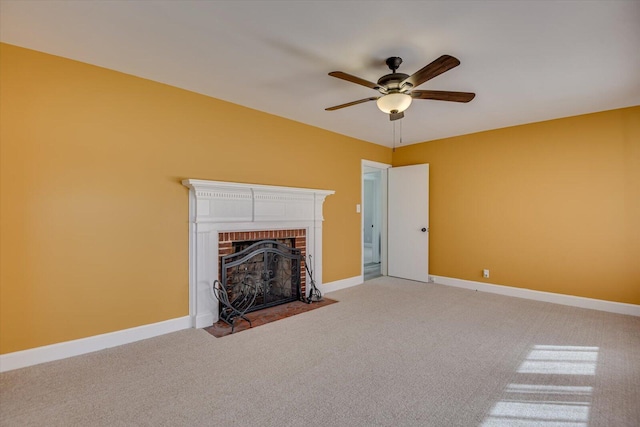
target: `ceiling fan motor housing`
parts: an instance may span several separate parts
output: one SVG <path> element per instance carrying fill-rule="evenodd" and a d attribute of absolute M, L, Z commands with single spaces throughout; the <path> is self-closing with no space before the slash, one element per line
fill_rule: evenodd
<path fill-rule="evenodd" d="M 400 83 L 409 78 L 409 75 L 402 73 L 393 73 L 381 77 L 377 82 L 381 87 L 386 88 L 387 92 L 391 93 L 400 91 L 404 89 L 408 89 L 412 86 L 404 85 L 400 88 Z"/>

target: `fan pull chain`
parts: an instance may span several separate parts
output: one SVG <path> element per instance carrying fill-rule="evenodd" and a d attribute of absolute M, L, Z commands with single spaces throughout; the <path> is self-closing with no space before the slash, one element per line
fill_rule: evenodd
<path fill-rule="evenodd" d="M 399 122 L 399 144 L 402 144 L 402 121 L 400 120 L 395 120 L 397 121 L 393 121 L 393 143 L 392 152 L 396 152 L 396 123 Z"/>
<path fill-rule="evenodd" d="M 392 152 L 395 152 L 396 132 L 396 121 L 394 121 L 393 124 L 393 145 Z"/>

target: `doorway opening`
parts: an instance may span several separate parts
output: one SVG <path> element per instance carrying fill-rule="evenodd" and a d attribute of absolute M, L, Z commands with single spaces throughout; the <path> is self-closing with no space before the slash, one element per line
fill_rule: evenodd
<path fill-rule="evenodd" d="M 362 268 L 363 280 L 367 280 L 387 274 L 386 232 L 387 224 L 386 212 L 387 184 L 387 169 L 391 166 L 384 164 L 363 160 L 362 165 L 362 211 L 361 215 L 362 223 Z"/>

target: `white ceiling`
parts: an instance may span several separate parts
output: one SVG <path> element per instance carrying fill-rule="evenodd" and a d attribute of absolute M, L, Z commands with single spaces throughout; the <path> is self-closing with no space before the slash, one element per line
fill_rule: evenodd
<path fill-rule="evenodd" d="M 62 56 L 172 85 L 367 141 L 389 146 L 393 145 L 393 123 L 371 102 L 327 113 L 323 108 L 379 94 L 374 90 L 328 76 L 327 72 L 339 70 L 373 81 L 390 72 L 383 62 L 389 56 L 401 56 L 404 61 L 399 71 L 410 75 L 444 53 L 457 57 L 462 65 L 421 85 L 419 89 L 469 91 L 478 94 L 469 104 L 416 99 L 402 121 L 403 145 L 462 134 L 640 104 L 640 1 L 478 1 L 152 1 L 67 1 L 0 0 L 0 37 L 3 42 Z"/>

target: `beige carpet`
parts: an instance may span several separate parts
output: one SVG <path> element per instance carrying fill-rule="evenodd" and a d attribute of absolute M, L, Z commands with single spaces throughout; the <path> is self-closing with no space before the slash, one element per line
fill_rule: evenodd
<path fill-rule="evenodd" d="M 640 318 L 532 301 L 443 286 L 380 277 L 359 286 L 328 294 L 341 302 L 217 340 L 203 330 L 187 330 L 91 354 L 0 374 L 0 426 L 483 426 L 640 426 Z"/>

